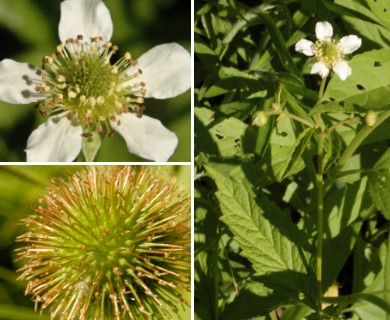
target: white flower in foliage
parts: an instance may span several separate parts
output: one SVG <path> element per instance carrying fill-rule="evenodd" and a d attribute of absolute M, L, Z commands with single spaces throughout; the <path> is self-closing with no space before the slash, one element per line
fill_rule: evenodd
<path fill-rule="evenodd" d="M 353 52 L 361 46 L 361 39 L 355 35 L 346 36 L 340 39 L 340 40 L 332 38 L 333 34 L 333 30 L 332 26 L 329 22 L 323 21 L 325 22 L 318 22 L 315 29 L 316 35 L 318 40 L 314 43 L 306 39 L 302 39 L 296 43 L 295 50 L 308 56 L 314 56 L 317 62 L 312 66 L 311 73 L 314 74 L 318 74 L 323 78 L 327 76 L 332 69 L 342 80 L 344 80 L 353 73 L 348 63 L 344 60 L 344 56 Z"/>
<path fill-rule="evenodd" d="M 104 133 L 112 135 L 115 130 L 125 139 L 129 151 L 144 158 L 156 161 L 166 161 L 173 154 L 178 141 L 176 135 L 164 127 L 160 121 L 144 115 L 144 98 L 164 99 L 177 96 L 190 88 L 191 62 L 190 54 L 182 47 L 176 43 L 162 44 L 151 49 L 136 60 L 128 53 L 114 63 L 110 61 L 112 56 L 119 48 L 110 42 L 113 30 L 113 25 L 109 11 L 101 0 L 66 0 L 61 3 L 61 17 L 59 25 L 59 37 L 62 43 L 57 46 L 55 53 L 43 58 L 41 68 L 7 59 L 0 62 L 0 100 L 15 104 L 38 102 L 40 113 L 48 120 L 31 133 L 27 143 L 27 161 L 73 161 L 82 150 L 87 161 L 93 160 L 100 146 L 101 138 Z"/>

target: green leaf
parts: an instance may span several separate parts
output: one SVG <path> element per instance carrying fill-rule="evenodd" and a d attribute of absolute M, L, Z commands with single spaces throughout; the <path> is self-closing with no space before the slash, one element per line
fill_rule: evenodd
<path fill-rule="evenodd" d="M 325 142 L 326 150 L 323 161 L 323 172 L 326 173 L 333 164 L 337 161 L 340 156 L 341 148 L 342 148 L 341 143 L 341 139 L 337 131 L 332 131 L 330 135 L 330 139 L 326 139 Z"/>
<path fill-rule="evenodd" d="M 224 310 L 220 317 L 221 320 L 256 319 L 261 315 L 265 315 L 273 309 L 277 305 L 285 299 L 278 296 L 272 295 L 272 290 L 266 287 L 262 284 L 258 282 L 249 282 L 245 287 L 241 289 L 233 301 L 225 306 Z"/>
<path fill-rule="evenodd" d="M 259 88 L 259 81 L 257 77 L 246 72 L 230 67 L 222 67 L 219 71 L 218 75 L 219 79 L 207 90 L 203 97 L 206 98 L 216 97 L 217 96 L 222 95 L 232 90 L 241 89 L 239 90 L 244 90 L 247 88 Z"/>
<path fill-rule="evenodd" d="M 278 180 L 282 180 L 286 177 L 296 173 L 296 164 L 302 161 L 301 157 L 311 139 L 314 130 L 310 128 L 307 128 L 299 134 L 288 156 L 284 162 L 282 167 L 277 176 Z"/>
<path fill-rule="evenodd" d="M 390 103 L 388 99 L 383 99 L 389 94 L 390 88 L 390 49 L 383 49 L 367 52 L 356 56 L 349 62 L 353 74 L 344 81 L 340 80 L 338 76 L 333 76 L 326 90 L 323 98 L 316 105 L 311 112 L 311 115 L 321 112 L 358 112 L 370 110 L 390 110 Z"/>
<path fill-rule="evenodd" d="M 384 27 L 370 9 L 364 2 L 367 1 L 345 0 L 335 0 L 335 2 L 342 6 L 352 10 L 356 13 L 354 15 L 345 13 L 343 19 L 346 23 L 346 29 L 352 34 L 356 34 L 363 39 L 363 48 L 371 49 L 374 48 L 388 48 L 389 46 L 390 35 L 386 27 Z"/>
<path fill-rule="evenodd" d="M 390 1 L 388 0 L 383 0 L 379 1 L 375 0 L 365 0 L 372 12 L 377 18 L 378 21 L 383 25 L 389 29 L 390 29 Z"/>
<path fill-rule="evenodd" d="M 313 313 L 313 310 L 307 306 L 298 304 L 299 305 L 294 305 L 288 308 L 284 311 L 282 316 L 279 320 L 301 320 Z"/>
<path fill-rule="evenodd" d="M 308 128 L 303 131 L 297 136 L 294 131 L 292 120 L 286 117 L 281 117 L 277 122 L 277 124 L 272 132 L 269 145 L 259 165 L 265 173 L 269 181 L 279 181 L 302 170 L 305 166 L 304 161 L 302 156 L 309 144 L 310 139 L 313 133 L 312 129 Z"/>
<path fill-rule="evenodd" d="M 228 118 L 216 124 L 210 128 L 202 128 L 200 124 L 196 124 L 197 130 L 197 134 L 195 138 L 195 142 L 197 150 L 225 157 L 240 157 L 247 153 L 253 153 L 255 149 L 255 132 L 252 128 L 235 118 Z"/>
<path fill-rule="evenodd" d="M 300 78 L 300 73 L 292 58 L 287 45 L 279 28 L 267 11 L 270 7 L 267 5 L 262 5 L 254 8 L 243 14 L 223 40 L 223 43 L 227 45 L 230 44 L 235 36 L 246 27 L 262 23 L 264 24 L 268 32 L 271 37 L 280 61 L 284 68 L 296 76 Z"/>
<path fill-rule="evenodd" d="M 297 245 L 300 241 L 297 228 L 290 219 L 287 213 L 282 211 L 274 204 L 269 201 L 265 196 L 261 195 L 256 197 L 250 186 L 246 182 L 239 183 L 231 180 L 210 167 L 206 167 L 208 174 L 213 178 L 217 185 L 218 189 L 216 195 L 220 203 L 221 210 L 223 215 L 221 219 L 229 226 L 239 244 L 243 250 L 242 255 L 248 258 L 259 275 L 263 275 L 270 272 L 274 272 L 290 270 L 300 272 L 306 272 L 304 261 L 306 257 L 302 257 L 302 251 L 298 249 Z"/>
<path fill-rule="evenodd" d="M 369 178 L 368 182 L 369 190 L 370 194 L 377 209 L 380 210 L 385 217 L 390 220 L 390 148 L 383 155 L 374 166 L 373 170 L 369 172 L 368 176 Z"/>

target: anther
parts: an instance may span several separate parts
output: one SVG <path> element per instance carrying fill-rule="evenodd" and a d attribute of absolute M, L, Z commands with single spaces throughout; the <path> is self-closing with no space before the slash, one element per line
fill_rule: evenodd
<path fill-rule="evenodd" d="M 96 100 L 97 104 L 99 105 L 103 105 L 105 102 L 105 100 L 103 96 L 98 96 Z"/>
<path fill-rule="evenodd" d="M 129 61 L 131 60 L 131 54 L 128 52 L 126 52 L 124 56 L 125 59 Z"/>
<path fill-rule="evenodd" d="M 62 44 L 58 45 L 56 48 L 57 52 L 61 52 L 64 48 L 64 45 Z"/>
<path fill-rule="evenodd" d="M 71 98 L 71 99 L 76 97 L 77 95 L 77 93 L 71 90 L 68 92 L 68 97 Z"/>
<path fill-rule="evenodd" d="M 58 82 L 63 83 L 66 81 L 66 77 L 63 75 L 57 75 L 56 79 L 57 79 Z"/>
<path fill-rule="evenodd" d="M 95 97 L 91 96 L 93 97 L 89 97 L 88 100 L 89 103 L 92 108 L 94 108 L 95 104 L 96 106 L 96 101 Z"/>

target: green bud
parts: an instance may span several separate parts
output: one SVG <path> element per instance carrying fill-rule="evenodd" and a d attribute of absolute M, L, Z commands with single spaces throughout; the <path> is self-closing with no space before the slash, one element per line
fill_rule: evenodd
<path fill-rule="evenodd" d="M 268 121 L 268 116 L 264 113 L 266 112 L 260 111 L 255 116 L 254 121 L 253 119 L 252 124 L 257 126 L 262 127 L 266 125 Z"/>
<path fill-rule="evenodd" d="M 368 126 L 371 127 L 375 125 L 377 121 L 378 117 L 378 113 L 370 110 L 367 114 L 365 118 L 365 121 Z"/>

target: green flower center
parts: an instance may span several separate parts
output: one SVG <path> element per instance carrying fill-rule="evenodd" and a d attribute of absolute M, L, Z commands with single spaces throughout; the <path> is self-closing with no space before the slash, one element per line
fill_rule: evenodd
<path fill-rule="evenodd" d="M 344 55 L 340 48 L 339 40 L 329 38 L 324 40 L 317 40 L 314 45 L 313 50 L 316 60 L 325 63 L 327 67 L 331 69 L 335 64 L 344 58 Z"/>
<path fill-rule="evenodd" d="M 126 54 L 112 65 L 110 60 L 113 54 L 119 49 L 110 42 L 103 44 L 100 37 L 90 38 L 89 42 L 84 40 L 80 34 L 76 39 L 68 39 L 65 44 L 60 44 L 54 54 L 43 58 L 42 70 L 37 72 L 42 81 L 35 87 L 35 91 L 48 96 L 39 103 L 40 113 L 45 116 L 66 111 L 69 120 L 77 119 L 83 128 L 83 136 L 88 137 L 94 132 L 102 133 L 105 125 L 110 132 L 110 121 L 117 121 L 116 116 L 126 112 L 135 112 L 140 118 L 144 109 L 142 98 L 145 94 L 145 84 L 137 80 L 142 71 L 134 68 L 138 63 L 131 58 L 130 52 Z"/>

